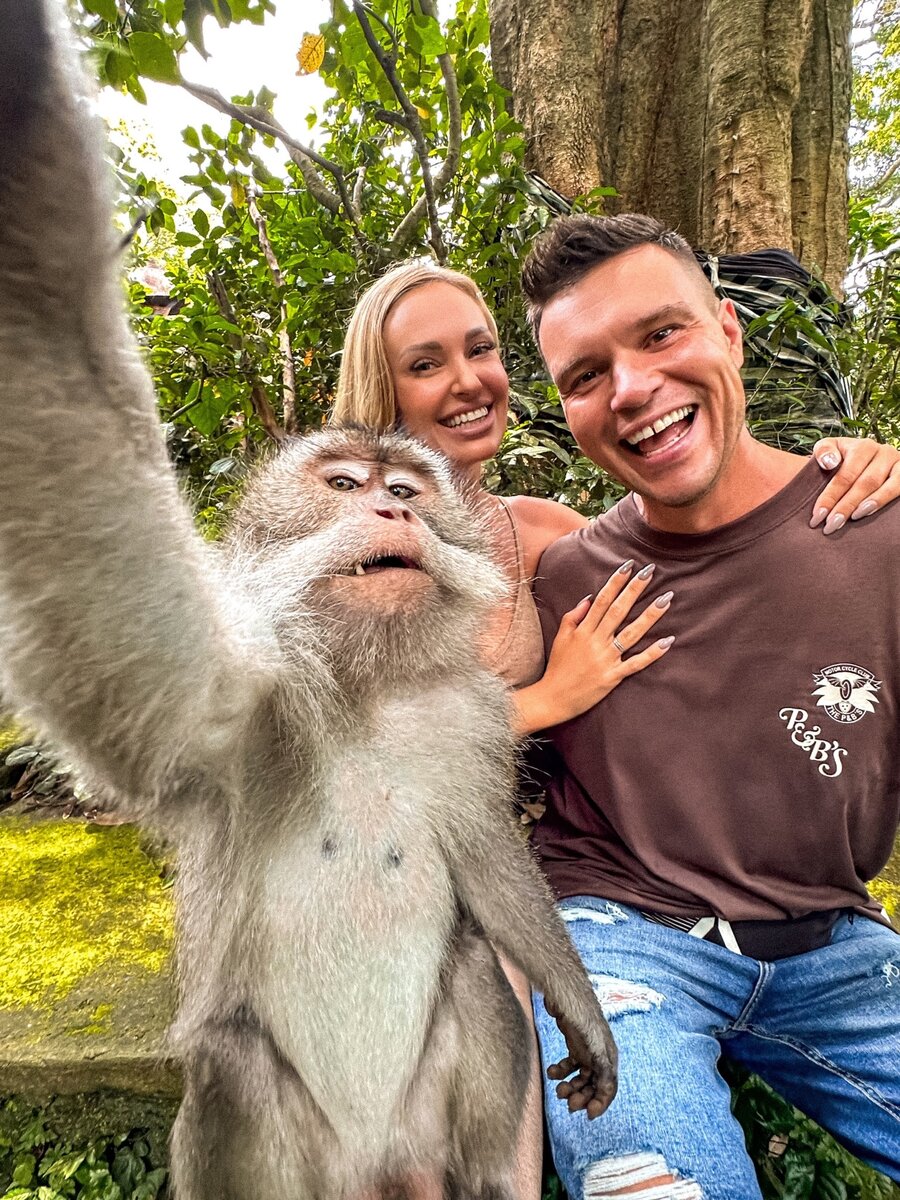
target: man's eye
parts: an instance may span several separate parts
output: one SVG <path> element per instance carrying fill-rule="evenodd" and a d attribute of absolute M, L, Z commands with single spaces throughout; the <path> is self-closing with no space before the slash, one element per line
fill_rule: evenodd
<path fill-rule="evenodd" d="M 349 491 L 357 489 L 360 485 L 356 480 L 346 476 L 336 476 L 328 479 L 328 485 L 335 490 L 344 491 Z"/>
<path fill-rule="evenodd" d="M 650 342 L 657 343 L 667 340 L 670 335 L 675 331 L 676 327 L 674 326 L 667 326 L 653 332 L 650 336 Z"/>
<path fill-rule="evenodd" d="M 418 494 L 412 487 L 401 484 L 394 484 L 389 486 L 388 490 L 395 498 L 404 499 L 409 499 Z"/>

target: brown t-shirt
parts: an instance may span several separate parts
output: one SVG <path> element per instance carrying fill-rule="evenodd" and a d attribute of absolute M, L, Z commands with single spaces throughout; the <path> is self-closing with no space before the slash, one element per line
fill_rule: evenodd
<path fill-rule="evenodd" d="M 590 526 L 553 543 L 541 560 L 535 588 L 548 649 L 562 615 L 588 593 L 594 593 L 625 559 L 658 564 L 648 601 L 671 588 L 675 601 L 650 637 L 677 636 L 665 658 L 625 681 L 595 708 L 549 732 L 561 760 L 535 840 L 545 872 L 558 895 L 592 894 L 680 917 L 712 913 L 729 920 L 780 919 L 843 906 L 878 912 L 865 887 L 889 859 L 900 816 L 900 729 L 897 722 L 900 673 L 900 504 L 828 537 L 808 527 L 812 503 L 823 482 L 819 467 L 810 462 L 779 494 L 738 521 L 698 536 L 655 531 L 642 519 L 631 495 Z"/>

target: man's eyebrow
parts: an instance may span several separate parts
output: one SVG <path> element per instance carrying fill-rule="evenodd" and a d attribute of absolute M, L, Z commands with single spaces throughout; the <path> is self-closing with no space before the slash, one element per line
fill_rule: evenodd
<path fill-rule="evenodd" d="M 667 303 L 651 313 L 639 318 L 635 323 L 635 329 L 663 323 L 674 318 L 685 319 L 692 318 L 694 314 L 690 307 L 682 303 Z"/>
<path fill-rule="evenodd" d="M 403 348 L 403 354 L 442 350 L 443 346 L 441 342 L 432 340 L 430 341 L 412 344 Z M 491 333 L 487 326 L 481 325 L 468 330 L 465 335 L 465 339 L 468 340 L 474 337 Z"/>

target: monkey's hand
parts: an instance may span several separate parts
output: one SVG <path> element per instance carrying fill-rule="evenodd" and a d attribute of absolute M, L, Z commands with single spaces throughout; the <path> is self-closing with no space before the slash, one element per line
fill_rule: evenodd
<path fill-rule="evenodd" d="M 568 1056 L 559 1062 L 548 1067 L 547 1074 L 550 1079 L 561 1080 L 556 1089 L 557 1096 L 566 1101 L 570 1112 L 585 1110 L 588 1119 L 594 1119 L 605 1111 L 615 1096 L 617 1089 L 617 1050 L 606 1020 L 601 1014 L 596 1028 L 589 1039 L 568 1020 L 547 1004 L 547 1010 L 554 1018 L 567 1044 Z"/>

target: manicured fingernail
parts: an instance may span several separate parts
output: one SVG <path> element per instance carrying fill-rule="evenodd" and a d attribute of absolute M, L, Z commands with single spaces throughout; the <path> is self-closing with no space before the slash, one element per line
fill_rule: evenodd
<path fill-rule="evenodd" d="M 618 569 L 618 573 L 628 574 L 632 571 L 634 564 L 634 559 L 629 559 L 622 564 Z"/>
<path fill-rule="evenodd" d="M 586 603 L 587 602 L 592 602 L 593 598 L 593 594 L 589 594 L 583 598 L 578 603 L 577 607 Z"/>
<path fill-rule="evenodd" d="M 840 455 L 835 452 L 828 452 L 817 459 L 821 468 L 825 470 L 833 470 L 840 464 L 841 460 Z"/>
<path fill-rule="evenodd" d="M 657 608 L 664 609 L 668 607 L 674 594 L 674 591 L 668 591 L 656 599 L 655 604 Z"/>
<path fill-rule="evenodd" d="M 867 516 L 876 510 L 877 504 L 873 499 L 867 499 L 859 504 L 851 515 L 851 520 L 857 520 Z"/>
<path fill-rule="evenodd" d="M 675 635 L 670 635 L 657 641 L 657 647 L 661 649 L 667 649 L 675 642 Z"/>
<path fill-rule="evenodd" d="M 812 518 L 809 523 L 811 528 L 817 528 L 826 518 L 830 510 L 825 507 L 821 507 L 816 509 Z"/>
<path fill-rule="evenodd" d="M 830 516 L 826 522 L 823 531 L 826 536 L 841 529 L 846 523 L 846 517 L 840 513 L 835 513 Z"/>
<path fill-rule="evenodd" d="M 649 580 L 655 571 L 655 564 L 647 564 L 642 570 L 638 572 L 636 578 L 643 580 Z"/>

